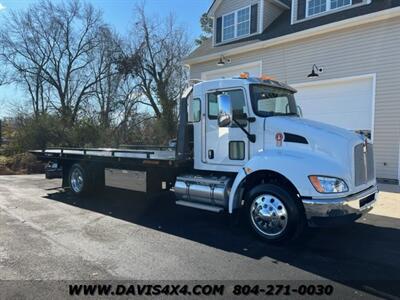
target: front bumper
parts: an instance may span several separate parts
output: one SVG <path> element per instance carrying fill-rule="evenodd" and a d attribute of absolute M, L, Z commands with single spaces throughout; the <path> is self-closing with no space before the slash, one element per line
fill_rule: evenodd
<path fill-rule="evenodd" d="M 372 209 L 374 204 L 377 201 L 378 189 L 376 185 L 361 192 L 344 198 L 328 199 L 304 199 L 302 200 L 305 210 L 306 217 L 309 225 L 312 226 L 334 226 L 353 221 L 357 219 Z"/>

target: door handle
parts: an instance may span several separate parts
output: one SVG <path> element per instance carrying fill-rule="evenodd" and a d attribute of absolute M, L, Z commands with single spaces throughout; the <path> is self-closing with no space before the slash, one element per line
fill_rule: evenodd
<path fill-rule="evenodd" d="M 208 149 L 208 158 L 210 159 L 214 159 L 214 150 L 210 149 L 209 151 Z"/>

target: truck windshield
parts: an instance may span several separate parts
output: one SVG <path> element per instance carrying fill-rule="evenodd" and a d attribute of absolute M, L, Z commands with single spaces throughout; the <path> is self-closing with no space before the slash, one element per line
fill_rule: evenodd
<path fill-rule="evenodd" d="M 266 85 L 254 84 L 250 86 L 250 92 L 252 105 L 254 113 L 259 116 L 264 117 L 275 116 L 298 115 L 297 108 L 294 96 L 292 92 L 284 89 L 271 87 Z"/>

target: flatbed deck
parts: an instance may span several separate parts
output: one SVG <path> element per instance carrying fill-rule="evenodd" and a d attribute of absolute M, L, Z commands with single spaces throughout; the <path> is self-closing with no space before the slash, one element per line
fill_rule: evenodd
<path fill-rule="evenodd" d="M 52 148 L 41 150 L 33 150 L 29 152 L 33 154 L 40 160 L 45 161 L 78 160 L 95 161 L 133 164 L 136 165 L 145 165 L 158 166 L 181 167 L 189 164 L 190 161 L 185 161 L 177 160 L 175 149 L 171 147 L 152 147 L 144 148 L 140 149 L 130 149 L 108 148 Z"/>

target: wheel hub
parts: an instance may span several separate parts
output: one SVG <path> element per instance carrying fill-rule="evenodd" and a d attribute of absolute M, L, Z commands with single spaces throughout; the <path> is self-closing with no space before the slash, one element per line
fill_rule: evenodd
<path fill-rule="evenodd" d="M 83 187 L 84 183 L 82 171 L 79 169 L 77 168 L 73 170 L 70 181 L 71 183 L 71 187 L 75 193 L 79 193 L 82 192 Z"/>
<path fill-rule="evenodd" d="M 287 225 L 288 217 L 286 209 L 282 201 L 276 197 L 272 195 L 267 194 L 263 194 L 254 199 L 251 208 L 251 219 L 255 227 L 261 232 L 266 235 L 270 236 L 274 236 L 278 235 L 284 231 Z"/>

